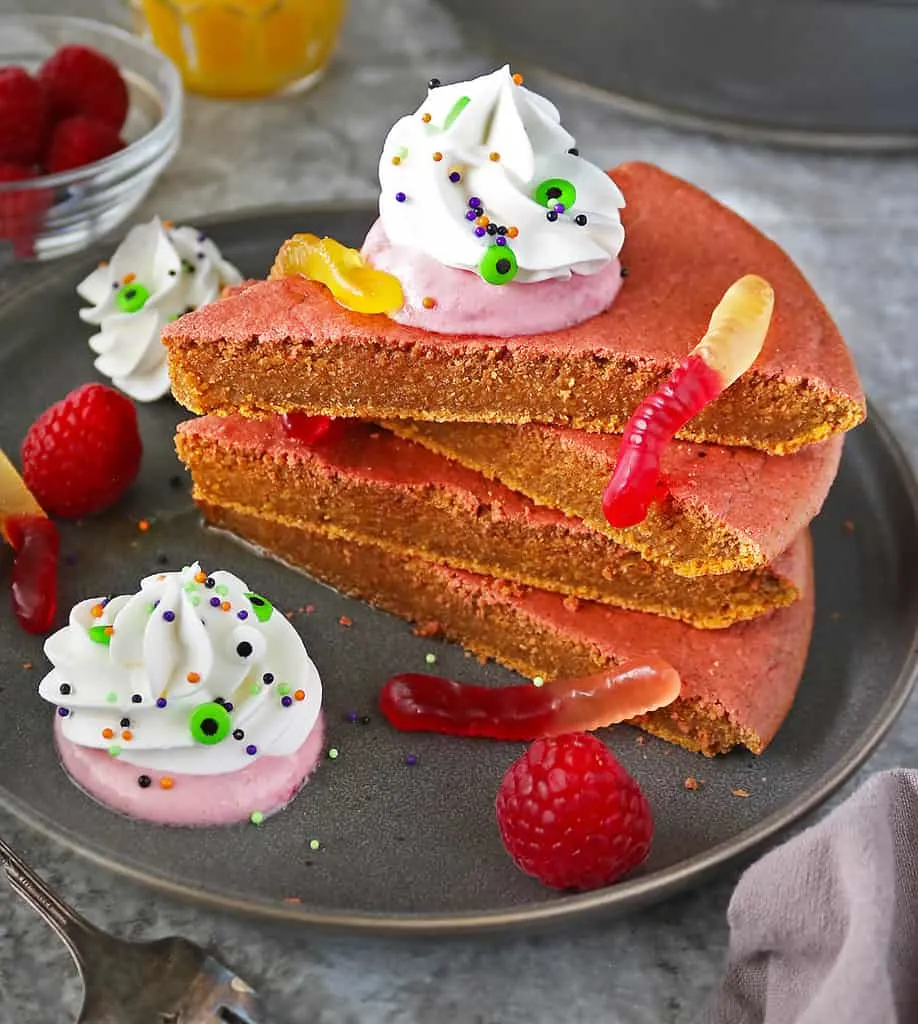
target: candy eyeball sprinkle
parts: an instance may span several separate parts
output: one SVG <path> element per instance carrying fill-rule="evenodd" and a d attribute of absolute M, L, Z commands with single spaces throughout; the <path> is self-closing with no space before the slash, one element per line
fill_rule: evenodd
<path fill-rule="evenodd" d="M 142 309 L 150 297 L 150 292 L 148 288 L 139 282 L 133 281 L 131 283 L 120 286 L 115 296 L 115 300 L 119 310 L 126 314 L 136 313 Z"/>
<path fill-rule="evenodd" d="M 518 266 L 515 254 L 509 246 L 495 244 L 487 247 L 479 265 L 479 273 L 483 280 L 492 285 L 501 285 L 512 281 L 518 273 Z"/>
<path fill-rule="evenodd" d="M 209 702 L 199 705 L 193 712 L 189 721 L 189 728 L 193 739 L 198 743 L 205 745 L 214 745 L 219 743 L 231 733 L 232 723 L 230 713 L 223 704 L 216 702 Z"/>
<path fill-rule="evenodd" d="M 232 648 L 237 658 L 243 661 L 250 662 L 261 661 L 267 653 L 267 644 L 263 635 L 255 628 L 248 626 L 240 625 L 233 630 L 231 640 Z"/>
<path fill-rule="evenodd" d="M 246 593 L 245 597 L 248 599 L 259 622 L 265 622 L 270 619 L 274 611 L 273 606 L 263 597 L 254 593 Z"/>
<path fill-rule="evenodd" d="M 560 178 L 550 178 L 542 181 L 535 189 L 533 193 L 533 198 L 542 207 L 554 207 L 560 204 L 566 209 L 570 209 L 575 204 L 577 195 L 575 186 L 569 180 Z"/>

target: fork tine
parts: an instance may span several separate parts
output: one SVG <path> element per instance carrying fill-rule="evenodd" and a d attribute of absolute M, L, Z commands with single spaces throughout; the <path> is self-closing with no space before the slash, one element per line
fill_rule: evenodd
<path fill-rule="evenodd" d="M 64 941 L 79 962 L 80 956 L 79 939 L 88 935 L 96 934 L 96 929 L 55 893 L 4 840 L 0 837 L 0 861 L 7 875 L 11 888 L 39 913 Z"/>

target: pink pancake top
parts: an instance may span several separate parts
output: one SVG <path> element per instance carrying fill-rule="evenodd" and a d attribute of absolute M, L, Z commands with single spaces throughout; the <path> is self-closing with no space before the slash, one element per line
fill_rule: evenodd
<path fill-rule="evenodd" d="M 205 416 L 179 424 L 179 432 L 191 437 L 197 437 L 244 451 L 248 456 L 305 465 L 332 478 L 345 477 L 397 489 L 438 488 L 450 491 L 452 499 L 474 516 L 484 505 L 492 518 L 514 520 L 542 528 L 561 525 L 575 534 L 594 532 L 580 520 L 540 505 L 503 485 L 408 440 L 402 439 L 379 427 L 359 421 L 350 421 L 346 433 L 313 448 L 286 434 L 279 417 L 256 421 L 234 414 L 227 417 Z M 703 490 L 718 495 L 724 484 L 723 466 L 732 467 L 735 460 L 718 458 L 729 449 L 712 448 L 711 464 L 697 457 L 698 446 L 679 443 L 676 447 L 684 450 L 686 489 L 693 479 L 701 479 Z M 806 579 L 806 563 L 793 553 L 800 550 L 798 545 L 778 557 L 771 568 L 800 588 Z M 725 483 L 744 487 L 745 501 L 749 501 L 759 484 L 734 469 Z M 742 455 L 752 455 L 751 463 L 792 463 L 801 456 L 771 457 L 736 449 Z M 803 519 L 787 540 L 787 548 L 811 517 Z M 611 439 L 585 435 L 600 442 Z"/>
<path fill-rule="evenodd" d="M 673 367 L 704 334 L 711 311 L 733 280 L 752 272 L 769 279 L 776 291 L 775 311 L 766 344 L 751 374 L 816 384 L 863 402 L 863 393 L 851 356 L 821 301 L 786 254 L 751 225 L 699 189 L 651 165 L 631 162 L 610 172 L 628 201 L 622 215 L 627 236 L 620 258 L 629 274 L 616 300 L 607 311 L 575 327 L 550 333 L 498 339 L 478 336 L 451 337 L 401 325 L 384 316 L 356 314 L 339 305 L 324 287 L 299 277 L 257 283 L 242 292 L 188 314 L 164 328 L 162 338 L 168 344 L 172 339 L 204 343 L 231 341 L 307 339 L 315 346 L 346 344 L 415 349 L 420 357 L 431 347 L 459 353 L 496 348 L 533 356 L 582 352 L 624 356 Z"/>

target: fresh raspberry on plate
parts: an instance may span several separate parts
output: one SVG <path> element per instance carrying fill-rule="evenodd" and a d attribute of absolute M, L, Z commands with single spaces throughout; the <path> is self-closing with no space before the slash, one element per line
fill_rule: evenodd
<path fill-rule="evenodd" d="M 44 213 L 52 203 L 52 192 L 41 187 L 11 191 L 0 191 L 0 239 L 10 240 L 17 258 L 28 258 L 34 255 L 34 239 L 42 228 Z M 31 168 L 9 163 L 0 163 L 0 183 L 11 183 L 28 181 L 37 176 Z"/>
<path fill-rule="evenodd" d="M 28 166 L 34 163 L 40 156 L 45 140 L 47 128 L 47 103 L 41 86 L 21 67 L 11 66 L 0 69 L 0 161 L 15 163 Z"/>
<path fill-rule="evenodd" d="M 44 167 L 47 172 L 54 173 L 70 170 L 90 164 L 112 154 L 125 146 L 117 131 L 105 123 L 82 116 L 73 116 L 59 122 L 53 127 L 44 160 Z"/>
<path fill-rule="evenodd" d="M 554 889 L 588 890 L 608 885 L 643 862 L 649 852 L 653 831 L 651 810 L 640 788 L 601 741 L 589 734 L 578 733 L 537 740 L 508 770 L 501 783 L 496 800 L 497 821 L 504 846 L 519 868 Z"/>
<path fill-rule="evenodd" d="M 77 115 L 82 115 L 106 123 L 117 133 L 123 127 L 128 109 L 128 91 L 124 80 L 118 68 L 109 58 L 90 48 L 78 45 L 68 45 L 62 47 L 44 63 L 37 76 L 49 101 L 53 118 L 58 120 Z"/>
<path fill-rule="evenodd" d="M 48 514 L 69 518 L 78 518 L 99 512 L 113 505 L 124 493 L 137 476 L 142 452 L 135 407 L 131 401 L 114 389 L 98 383 L 90 383 L 76 389 L 42 413 L 27 432 L 21 448 L 22 476 L 35 498 Z"/>

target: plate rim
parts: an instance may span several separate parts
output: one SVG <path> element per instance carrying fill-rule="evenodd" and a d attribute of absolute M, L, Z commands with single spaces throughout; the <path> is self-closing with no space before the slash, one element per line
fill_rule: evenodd
<path fill-rule="evenodd" d="M 244 899 L 191 888 L 127 865 L 73 836 L 0 786 L 0 807 L 34 831 L 85 860 L 145 888 L 191 904 L 263 921 L 311 926 L 333 931 L 367 935 L 464 935 L 555 924 L 573 918 L 622 912 L 662 899 L 740 861 L 753 850 L 771 842 L 834 795 L 871 756 L 899 716 L 918 682 L 918 625 L 916 621 L 909 652 L 886 698 L 857 743 L 835 767 L 791 802 L 735 836 L 669 868 L 586 893 L 560 896 L 546 903 L 524 903 L 509 909 L 434 913 L 399 913 L 310 908 L 302 904 L 256 897 Z M 906 494 L 913 520 L 918 524 L 918 475 L 912 462 L 877 404 L 868 400 L 868 419 L 892 460 Z M 372 204 L 357 201 L 263 207 L 255 210 L 195 218 L 201 225 L 213 226 L 269 217 L 372 209 Z M 50 268 L 18 286 L 3 289 L 0 299 L 0 315 L 17 302 L 24 301 L 55 272 Z M 73 266 L 91 258 L 96 246 L 62 261 Z"/>

